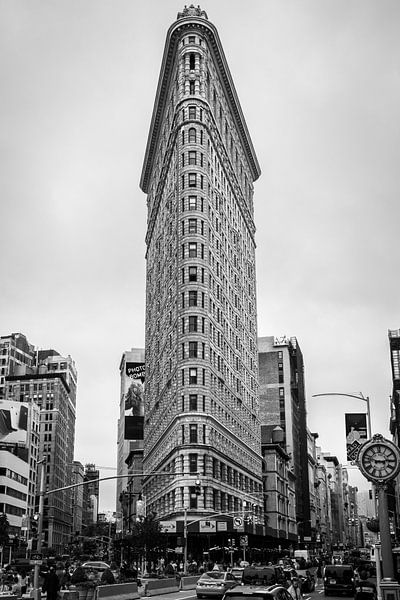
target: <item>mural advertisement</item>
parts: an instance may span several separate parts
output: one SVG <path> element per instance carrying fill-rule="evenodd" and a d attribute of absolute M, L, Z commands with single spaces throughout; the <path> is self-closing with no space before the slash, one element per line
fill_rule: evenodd
<path fill-rule="evenodd" d="M 0 400 L 0 444 L 5 445 L 21 445 L 27 447 L 28 445 L 28 426 L 29 404 L 15 401 Z"/>
<path fill-rule="evenodd" d="M 125 429 L 124 440 L 143 440 L 144 408 L 144 391 L 145 369 L 145 363 L 126 362 L 125 381 L 124 409 L 125 413 Z"/>

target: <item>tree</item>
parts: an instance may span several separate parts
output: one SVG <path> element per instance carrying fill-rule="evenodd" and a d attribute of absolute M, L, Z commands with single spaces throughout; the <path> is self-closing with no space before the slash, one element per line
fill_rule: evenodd
<path fill-rule="evenodd" d="M 125 539 L 133 555 L 142 556 L 147 560 L 154 560 L 159 557 L 159 556 L 166 547 L 166 536 L 162 536 L 162 529 L 158 520 L 155 519 L 156 515 L 153 513 L 138 521 L 137 521 L 131 525 L 131 532 Z"/>
<path fill-rule="evenodd" d="M 6 514 L 2 513 L 1 515 L 0 513 L 0 546 L 3 546 L 9 544 L 9 522 Z"/>

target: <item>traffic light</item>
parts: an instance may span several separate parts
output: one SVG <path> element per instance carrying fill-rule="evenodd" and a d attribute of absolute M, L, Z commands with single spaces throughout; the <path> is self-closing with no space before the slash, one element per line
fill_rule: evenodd
<path fill-rule="evenodd" d="M 196 495 L 200 495 L 201 493 L 201 483 L 199 479 L 197 479 L 195 483 L 195 493 Z"/>
<path fill-rule="evenodd" d="M 31 521 L 31 537 L 35 539 L 37 538 L 38 532 L 38 528 L 39 516 L 41 516 L 37 513 L 36 513 L 32 516 Z"/>

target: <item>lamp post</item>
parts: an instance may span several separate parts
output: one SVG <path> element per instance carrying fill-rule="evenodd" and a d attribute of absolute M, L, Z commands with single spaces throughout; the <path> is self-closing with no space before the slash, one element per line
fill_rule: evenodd
<path fill-rule="evenodd" d="M 367 405 L 366 416 L 367 414 L 367 427 L 368 431 L 367 432 L 368 438 L 371 438 L 372 434 L 371 422 L 370 409 L 370 401 L 368 395 L 366 398 L 360 391 L 359 395 L 344 393 L 338 393 L 327 393 L 315 394 L 311 397 L 332 396 L 343 396 L 350 397 L 365 401 Z"/>

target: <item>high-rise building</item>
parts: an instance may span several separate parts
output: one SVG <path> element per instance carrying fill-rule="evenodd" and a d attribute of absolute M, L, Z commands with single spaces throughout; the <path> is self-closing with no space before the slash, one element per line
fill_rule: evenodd
<path fill-rule="evenodd" d="M 310 490 L 308 439 L 306 413 L 303 356 L 296 338 L 279 337 L 267 336 L 258 339 L 258 347 L 260 398 L 260 419 L 261 425 L 280 426 L 284 432 L 286 449 L 290 457 L 290 464 L 296 477 L 295 485 L 296 493 L 296 516 L 298 527 L 299 539 L 301 543 L 308 543 L 315 540 L 315 526 L 315 512 L 313 517 L 311 509 L 309 488 Z"/>
<path fill-rule="evenodd" d="M 142 470 L 143 454 L 144 391 L 145 372 L 144 355 L 144 349 L 138 348 L 133 348 L 129 351 L 125 351 L 122 356 L 119 367 L 120 373 L 120 400 L 117 439 L 117 473 L 118 477 L 116 488 L 116 511 L 121 514 L 123 510 L 121 500 L 128 492 L 130 501 L 126 512 L 128 516 L 134 513 L 135 502 L 141 489 L 141 478 L 134 477 L 128 478 L 129 466 L 133 464 L 132 469 L 135 473 Z M 129 523 L 124 523 L 124 530 L 129 529 Z M 120 517 L 119 521 L 122 529 L 122 521 Z"/>
<path fill-rule="evenodd" d="M 400 444 L 400 329 L 388 331 L 392 377 L 392 386 L 391 407 L 390 426 L 393 442 L 398 445 Z M 400 476 L 397 476 L 395 482 L 390 482 L 388 486 L 392 488 L 388 497 L 388 506 L 389 512 L 393 514 L 393 519 L 396 535 L 396 539 L 399 539 L 400 535 Z"/>
<path fill-rule="evenodd" d="M 147 507 L 163 519 L 182 520 L 186 508 L 189 518 L 216 512 L 238 514 L 246 502 L 253 507 L 253 523 L 262 520 L 262 494 L 258 385 L 255 252 L 255 231 L 253 205 L 253 182 L 260 176 L 260 170 L 217 30 L 200 7 L 191 5 L 180 12 L 168 31 L 141 178 L 141 188 L 147 195 L 148 217 L 146 265 L 146 361 L 144 467 L 146 473 L 144 489 Z"/>
<path fill-rule="evenodd" d="M 99 483 L 100 473 L 95 464 L 89 463 L 85 465 L 84 479 L 85 484 L 83 487 L 83 499 L 82 522 L 82 526 L 89 526 L 97 523 L 99 500 Z"/>
<path fill-rule="evenodd" d="M 14 333 L 0 337 L 0 399 L 5 397 L 5 390 L 6 386 L 5 377 L 9 375 L 16 375 L 21 367 L 23 373 L 26 367 L 32 367 L 35 363 L 36 355 L 34 346 L 28 342 L 26 336 L 20 333 Z"/>
<path fill-rule="evenodd" d="M 44 460 L 45 476 L 44 482 L 46 491 L 62 488 L 72 483 L 72 470 L 74 447 L 77 373 L 73 359 L 69 356 L 63 357 L 53 350 L 35 351 L 22 334 L 12 334 L 1 338 L 2 352 L 6 359 L 6 372 L 4 376 L 3 395 L 6 402 L 23 405 L 34 405 L 39 409 L 40 426 L 35 432 L 34 419 L 30 434 L 33 445 L 28 451 L 35 454 L 30 460 L 28 493 L 26 515 L 32 516 L 34 494 L 38 502 L 38 477 L 35 471 L 37 459 Z M 57 552 L 62 552 L 71 539 L 72 527 L 72 490 L 64 490 L 54 493 L 46 493 L 44 500 L 44 543 Z M 34 443 L 37 437 L 39 442 L 37 452 Z"/>

